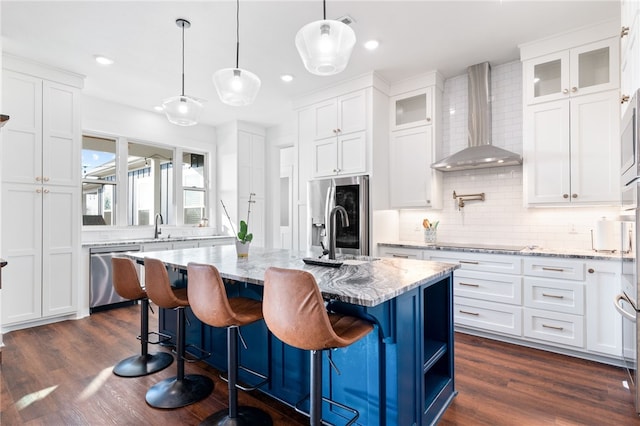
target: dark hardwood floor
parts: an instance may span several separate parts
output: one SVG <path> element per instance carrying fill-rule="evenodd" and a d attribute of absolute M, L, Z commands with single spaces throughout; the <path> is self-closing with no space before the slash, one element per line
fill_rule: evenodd
<path fill-rule="evenodd" d="M 97 425 L 168 424 L 195 425 L 211 413 L 226 407 L 227 399 L 226 384 L 217 378 L 218 372 L 201 362 L 186 364 L 186 373 L 207 374 L 215 380 L 215 389 L 212 395 L 201 402 L 177 410 L 160 410 L 149 407 L 144 399 L 147 389 L 157 381 L 175 374 L 175 364 L 160 373 L 140 378 L 121 378 L 113 375 L 111 370 L 114 363 L 139 351 L 139 344 L 135 338 L 139 325 L 139 306 L 133 306 L 94 314 L 88 318 L 12 332 L 3 336 L 5 345 L 2 351 L 1 378 L 1 425 Z M 459 393 L 441 421 L 440 425 L 639 425 L 640 421 L 635 413 L 630 392 L 621 386 L 627 374 L 621 369 L 596 363 L 456 333 L 456 385 Z M 308 425 L 306 417 L 258 392 L 239 392 L 240 404 L 257 406 L 269 412 L 276 425 Z M 153 352 L 159 347 L 151 346 Z"/>

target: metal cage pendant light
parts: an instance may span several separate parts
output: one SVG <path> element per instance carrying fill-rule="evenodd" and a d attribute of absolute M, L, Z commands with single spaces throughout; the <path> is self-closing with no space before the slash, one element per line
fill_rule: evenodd
<path fill-rule="evenodd" d="M 162 102 L 163 109 L 169 121 L 174 124 L 182 126 L 191 126 L 197 124 L 200 114 L 203 109 L 203 101 L 186 95 L 184 89 L 184 31 L 191 26 L 190 22 L 186 19 L 178 18 L 175 24 L 182 29 L 182 88 L 181 95 L 169 98 Z"/>
<path fill-rule="evenodd" d="M 316 75 L 325 76 L 337 74 L 345 69 L 356 41 L 355 33 L 348 25 L 339 21 L 326 19 L 326 1 L 323 0 L 323 20 L 312 22 L 301 28 L 296 35 L 295 42 L 297 49 L 305 67 L 309 72 Z"/>
<path fill-rule="evenodd" d="M 239 68 L 239 0 L 236 0 L 236 64 L 235 68 L 227 68 L 219 70 L 213 74 L 212 79 L 220 99 L 223 103 L 234 106 L 245 106 L 253 103 L 257 95 L 261 85 L 261 81 L 256 75 L 249 71 Z"/>

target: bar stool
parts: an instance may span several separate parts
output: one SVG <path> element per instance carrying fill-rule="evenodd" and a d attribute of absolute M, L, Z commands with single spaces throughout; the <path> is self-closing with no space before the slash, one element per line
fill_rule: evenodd
<path fill-rule="evenodd" d="M 144 257 L 146 290 L 151 300 L 161 308 L 177 310 L 176 343 L 177 367 L 177 375 L 164 380 L 154 385 L 147 391 L 146 400 L 149 405 L 156 408 L 179 408 L 198 401 L 208 396 L 213 390 L 213 381 L 208 377 L 202 375 L 184 374 L 185 349 L 185 315 L 184 308 L 189 305 L 186 288 L 172 289 L 165 265 L 160 260 Z"/>
<path fill-rule="evenodd" d="M 202 322 L 214 327 L 225 327 L 227 331 L 227 349 L 229 408 L 215 413 L 206 418 L 200 425 L 245 425 L 249 426 L 272 425 L 272 419 L 267 413 L 255 407 L 245 406 L 238 406 L 237 393 L 238 351 L 237 352 L 239 327 L 250 324 L 262 319 L 262 305 L 260 301 L 242 297 L 228 298 L 226 292 L 224 284 L 217 268 L 211 265 L 192 263 L 188 263 L 188 283 L 187 287 L 191 308 L 194 313 Z"/>
<path fill-rule="evenodd" d="M 123 377 L 138 377 L 148 375 L 162 370 L 170 365 L 173 361 L 173 357 L 170 353 L 160 352 L 153 354 L 148 353 L 148 343 L 157 344 L 168 339 L 168 336 L 162 336 L 154 332 L 150 334 L 148 320 L 149 300 L 146 291 L 141 287 L 134 262 L 128 258 L 112 257 L 113 284 L 116 291 L 121 297 L 131 300 L 140 301 L 141 305 L 140 322 L 140 334 L 138 338 L 141 343 L 141 354 L 132 356 L 123 360 L 116 364 L 113 370 L 114 374 Z M 162 338 L 157 341 L 151 343 L 147 338 L 151 334 L 155 334 Z"/>
<path fill-rule="evenodd" d="M 281 341 L 293 347 L 311 352 L 310 369 L 310 425 L 315 426 L 322 424 L 322 400 L 350 411 L 355 415 L 347 424 L 353 424 L 359 416 L 357 410 L 345 406 L 322 396 L 322 354 L 324 350 L 349 346 L 373 330 L 373 325 L 365 320 L 351 316 L 327 312 L 322 296 L 313 275 L 305 271 L 270 267 L 265 271 L 263 302 L 263 315 L 268 328 Z"/>

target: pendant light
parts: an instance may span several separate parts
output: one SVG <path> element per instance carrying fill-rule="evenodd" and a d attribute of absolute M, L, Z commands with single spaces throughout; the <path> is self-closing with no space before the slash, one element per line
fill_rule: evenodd
<path fill-rule="evenodd" d="M 356 41 L 355 33 L 348 25 L 339 21 L 326 19 L 326 1 L 323 0 L 323 20 L 313 22 L 306 25 L 299 30 L 295 38 L 295 44 L 305 67 L 312 74 L 323 76 L 333 75 L 339 73 L 345 69 Z"/>
<path fill-rule="evenodd" d="M 197 124 L 199 116 L 203 108 L 203 103 L 201 100 L 185 95 L 184 90 L 184 31 L 191 26 L 190 21 L 180 18 L 176 20 L 176 25 L 182 29 L 182 90 L 181 95 L 169 98 L 162 102 L 163 109 L 169 121 L 174 124 L 182 126 L 191 126 Z"/>
<path fill-rule="evenodd" d="M 223 103 L 234 106 L 245 106 L 253 103 L 261 86 L 261 81 L 256 75 L 246 70 L 239 68 L 239 0 L 236 0 L 236 64 L 235 68 L 227 68 L 219 70 L 213 74 L 212 78 L 220 99 Z"/>

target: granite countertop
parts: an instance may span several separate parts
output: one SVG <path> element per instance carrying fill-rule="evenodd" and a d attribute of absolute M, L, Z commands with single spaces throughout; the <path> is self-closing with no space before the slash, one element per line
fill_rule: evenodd
<path fill-rule="evenodd" d="M 149 252 L 127 253 L 127 256 L 137 260 L 143 260 L 145 256 L 159 259 L 169 266 L 185 269 L 189 262 L 212 264 L 216 266 L 223 278 L 263 285 L 265 270 L 271 266 L 308 271 L 314 276 L 322 293 L 325 298 L 363 306 L 375 306 L 431 281 L 446 276 L 460 265 L 420 260 L 381 258 L 358 258 L 351 260 L 344 260 L 344 264 L 338 268 L 310 265 L 305 264 L 302 259 L 312 254 L 279 249 L 265 249 L 252 246 L 248 258 L 238 258 L 234 246 L 217 246 L 210 247 Z"/>
<path fill-rule="evenodd" d="M 101 247 L 118 246 L 140 244 L 146 244 L 168 242 L 193 241 L 223 239 L 234 239 L 234 237 L 229 235 L 210 235 L 206 236 L 182 236 L 159 238 L 156 239 L 152 238 L 138 238 L 123 240 L 97 241 L 91 242 L 83 242 L 82 247 Z"/>
<path fill-rule="evenodd" d="M 575 249 L 559 249 L 543 248 L 536 246 L 510 246 L 495 244 L 453 243 L 441 242 L 431 244 L 413 241 L 396 241 L 394 242 L 382 242 L 378 244 L 379 246 L 436 250 L 453 251 L 477 253 L 497 254 L 554 257 L 599 260 L 611 260 L 620 259 L 620 252 L 597 252 L 593 250 Z M 633 259 L 633 253 L 623 254 L 624 259 Z"/>

